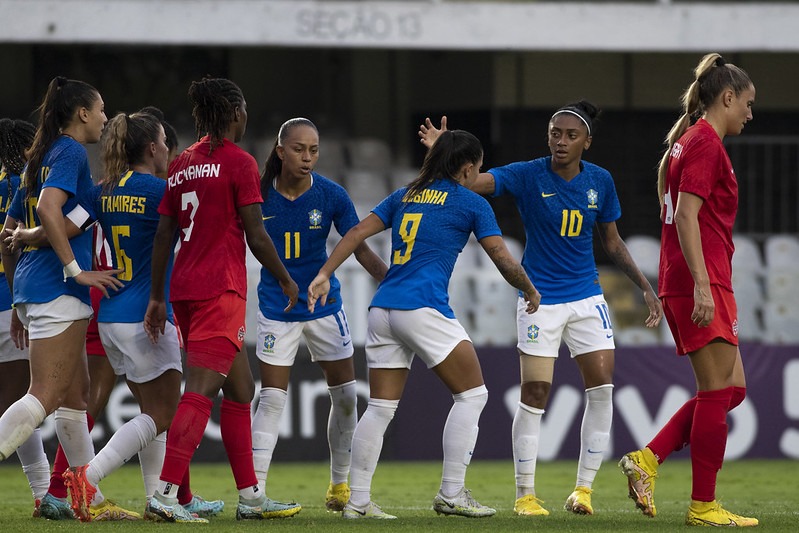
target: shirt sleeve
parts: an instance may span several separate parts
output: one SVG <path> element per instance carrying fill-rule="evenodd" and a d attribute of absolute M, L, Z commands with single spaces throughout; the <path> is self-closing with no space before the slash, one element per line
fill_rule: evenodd
<path fill-rule="evenodd" d="M 693 143 L 682 153 L 683 165 L 679 183 L 679 191 L 694 194 L 706 200 L 709 196 L 719 175 L 718 170 L 721 164 L 721 160 L 718 145 L 702 139 L 698 139 Z"/>
<path fill-rule="evenodd" d="M 79 143 L 70 143 L 61 150 L 48 162 L 49 166 L 44 182 L 42 185 L 42 189 L 50 187 L 61 189 L 70 196 L 76 195 L 78 180 L 83 172 L 83 166 L 88 164 L 87 156 L 84 148 Z"/>
<path fill-rule="evenodd" d="M 253 204 L 261 204 L 263 200 L 260 190 L 260 175 L 258 169 L 257 163 L 254 158 L 245 152 L 244 153 L 239 170 L 234 177 L 236 198 L 235 203 L 237 208 Z"/>

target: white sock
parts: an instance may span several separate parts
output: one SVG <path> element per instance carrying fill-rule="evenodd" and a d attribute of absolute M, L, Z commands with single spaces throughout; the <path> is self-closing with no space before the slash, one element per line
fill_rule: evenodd
<path fill-rule="evenodd" d="M 171 483 L 159 479 L 157 488 L 154 496 L 167 505 L 173 505 L 178 502 L 177 497 L 180 485 Z"/>
<path fill-rule="evenodd" d="M 352 441 L 351 492 L 350 503 L 356 507 L 361 508 L 365 507 L 371 499 L 370 492 L 371 483 L 382 448 L 384 434 L 395 413 L 400 400 L 370 399 L 366 410 L 357 424 Z"/>
<path fill-rule="evenodd" d="M 116 431 L 108 442 L 90 462 L 86 472 L 86 478 L 95 488 L 100 481 L 127 462 L 131 458 L 146 447 L 156 436 L 157 432 L 154 420 L 147 414 L 140 414 L 127 422 Z"/>
<path fill-rule="evenodd" d="M 516 499 L 531 494 L 535 495 L 535 474 L 540 434 L 541 420 L 545 411 L 519 402 L 513 421 L 512 430 L 513 453 L 516 485 Z"/>
<path fill-rule="evenodd" d="M 328 422 L 328 440 L 330 449 L 331 465 L 331 480 L 333 484 L 337 484 L 347 482 L 350 469 L 352 437 L 357 423 L 357 406 L 356 383 L 355 380 L 328 388 L 331 401 L 331 407 Z"/>
<path fill-rule="evenodd" d="M 453 403 L 443 430 L 443 467 L 442 480 L 440 489 L 444 497 L 456 497 L 464 487 L 466 471 L 471 459 L 479 430 L 478 424 L 480 416 L 488 399 L 488 392 L 485 384 L 481 386 L 453 395 Z"/>
<path fill-rule="evenodd" d="M 94 447 L 88 429 L 87 415 L 85 410 L 79 410 L 63 407 L 59 407 L 54 414 L 56 433 L 70 467 L 87 465 L 94 457 Z M 104 497 L 98 487 L 93 502 L 98 503 L 104 501 Z"/>
<path fill-rule="evenodd" d="M 12 455 L 20 445 L 24 443 L 38 426 L 43 422 L 47 415 L 45 409 L 36 397 L 30 394 L 26 394 L 10 406 L 0 417 L 0 461 L 4 460 Z"/>
<path fill-rule="evenodd" d="M 23 444 L 18 447 L 16 451 L 24 472 L 28 480 L 34 499 L 41 500 L 48 491 L 50 476 L 50 465 L 44 450 L 39 429 L 37 428 Z"/>
<path fill-rule="evenodd" d="M 576 485 L 590 488 L 601 465 L 604 453 L 608 444 L 613 411 L 612 398 L 614 384 L 607 384 L 585 390 L 587 399 L 581 429 L 581 447 L 578 465 Z"/>
<path fill-rule="evenodd" d="M 143 482 L 144 482 L 145 494 L 148 496 L 152 495 L 157 489 L 160 476 L 164 460 L 166 447 L 166 432 L 162 432 L 155 437 L 145 448 L 138 453 Z"/>
<path fill-rule="evenodd" d="M 252 419 L 252 434 L 253 462 L 259 489 L 261 494 L 265 493 L 265 485 L 275 446 L 279 436 L 280 422 L 287 399 L 287 391 L 278 388 L 266 387 L 261 389 L 259 394 L 260 400 L 255 414 Z"/>

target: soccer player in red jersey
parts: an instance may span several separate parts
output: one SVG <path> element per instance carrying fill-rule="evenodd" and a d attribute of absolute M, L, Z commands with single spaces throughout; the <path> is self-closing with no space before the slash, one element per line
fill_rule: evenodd
<path fill-rule="evenodd" d="M 178 488 L 195 450 L 199 444 L 209 418 L 213 399 L 222 388 L 224 394 L 220 423 L 223 440 L 239 492 L 237 519 L 254 519 L 293 515 L 300 511 L 299 506 L 279 504 L 268 499 L 259 491 L 252 461 L 250 405 L 254 392 L 254 383 L 246 356 L 240 351 L 245 333 L 246 283 L 245 246 L 249 246 L 255 257 L 277 278 L 288 300 L 287 310 L 295 305 L 299 289 L 283 265 L 262 223 L 260 205 L 262 201 L 258 168 L 254 158 L 235 145 L 243 136 L 247 121 L 246 103 L 241 89 L 230 80 L 206 78 L 192 83 L 189 92 L 197 131 L 202 137 L 179 156 L 170 166 L 166 192 L 159 208 L 161 216 L 153 247 L 151 298 L 143 324 L 154 343 L 163 332 L 166 316 L 164 284 L 170 251 L 179 234 L 178 248 L 171 279 L 170 296 L 186 349 L 186 387 L 167 438 L 167 449 L 158 489 L 148 503 L 146 514 L 148 518 L 173 522 L 206 521 L 187 512 L 177 501 Z"/>
<path fill-rule="evenodd" d="M 756 526 L 759 520 L 733 514 L 721 507 L 715 498 L 716 476 L 723 462 L 728 430 L 726 414 L 742 402 L 746 393 L 745 377 L 737 336 L 737 310 L 731 282 L 733 246 L 732 233 L 738 202 L 738 186 L 730 160 L 721 141 L 727 135 L 739 135 L 752 116 L 755 88 L 747 73 L 724 60 L 718 53 L 705 55 L 694 70 L 695 80 L 682 96 L 683 113 L 666 138 L 667 149 L 659 166 L 658 191 L 661 203 L 662 230 L 659 281 L 659 292 L 666 317 L 680 355 L 688 354 L 696 380 L 698 394 L 683 405 L 645 448 L 625 455 L 619 464 L 628 479 L 630 496 L 645 515 L 654 516 L 656 512 L 653 496 L 657 468 L 671 452 L 691 444 L 692 478 L 692 499 L 686 518 L 687 525 L 734 526 Z M 692 126 L 692 118 L 699 118 Z"/>

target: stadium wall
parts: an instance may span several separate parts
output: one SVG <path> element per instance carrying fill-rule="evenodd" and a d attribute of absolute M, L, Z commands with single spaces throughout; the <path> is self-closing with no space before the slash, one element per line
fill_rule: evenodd
<path fill-rule="evenodd" d="M 729 415 L 730 427 L 726 454 L 728 458 L 799 458 L 799 389 L 790 385 L 799 382 L 799 351 L 796 347 L 749 344 L 741 348 L 747 372 L 747 399 Z M 607 460 L 646 444 L 663 424 L 696 391 L 688 360 L 676 356 L 673 348 L 617 348 L 614 398 L 615 414 Z M 387 433 L 382 457 L 391 460 L 437 460 L 441 458 L 441 434 L 452 399 L 434 374 L 415 360 L 399 409 Z M 326 384 L 317 365 L 310 363 L 307 351 L 302 349 L 293 368 L 288 403 L 281 422 L 280 439 L 275 452 L 275 461 L 326 461 L 329 456 L 326 439 L 326 427 L 329 402 Z M 512 420 L 519 397 L 518 359 L 514 348 L 477 348 L 490 398 L 481 418 L 480 433 L 475 452 L 475 459 L 510 459 L 512 455 L 510 438 Z M 540 460 L 575 459 L 579 453 L 579 428 L 583 410 L 583 387 L 575 365 L 563 351 L 556 367 L 550 402 L 543 421 L 540 454 Z M 126 421 L 138 414 L 138 409 L 126 386 L 120 382 L 113 392 L 105 416 L 99 419 L 93 434 L 97 449 Z M 218 426 L 218 401 L 196 457 L 197 461 L 223 461 L 225 457 Z M 356 348 L 359 412 L 364 410 L 368 397 L 363 348 Z M 54 425 L 50 416 L 41 428 L 49 452 L 53 451 L 56 443 Z M 686 449 L 674 457 L 688 457 Z"/>

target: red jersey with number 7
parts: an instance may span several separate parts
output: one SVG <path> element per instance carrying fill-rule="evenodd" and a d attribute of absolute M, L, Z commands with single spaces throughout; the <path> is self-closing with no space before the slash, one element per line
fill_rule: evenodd
<path fill-rule="evenodd" d="M 658 282 L 659 296 L 692 296 L 694 287 L 693 279 L 682 251 L 673 217 L 679 193 L 690 193 L 704 199 L 698 217 L 703 255 L 711 285 L 718 285 L 732 292 L 732 272 L 731 261 L 734 250 L 732 231 L 738 209 L 738 184 L 728 155 L 719 136 L 707 121 L 701 119 L 684 133 L 672 148 L 668 163 L 664 204 L 661 212 L 662 228 L 660 262 Z"/>
<path fill-rule="evenodd" d="M 211 299 L 227 291 L 234 291 L 245 299 L 247 290 L 245 237 L 242 223 L 237 210 L 241 207 L 262 202 L 258 165 L 252 156 L 227 139 L 210 153 L 210 138 L 206 136 L 182 152 L 170 165 L 166 191 L 158 209 L 160 214 L 178 219 L 179 241 L 171 280 L 170 301 L 194 301 Z"/>

